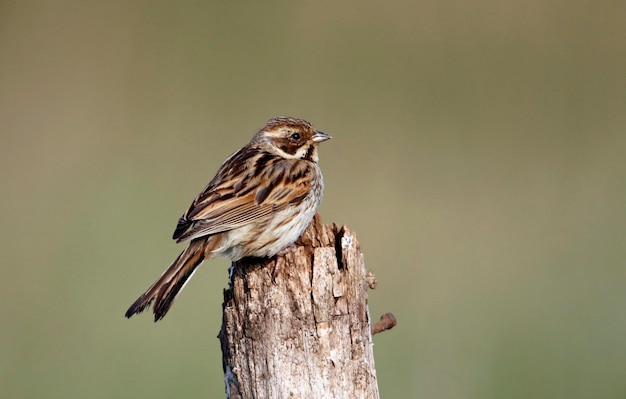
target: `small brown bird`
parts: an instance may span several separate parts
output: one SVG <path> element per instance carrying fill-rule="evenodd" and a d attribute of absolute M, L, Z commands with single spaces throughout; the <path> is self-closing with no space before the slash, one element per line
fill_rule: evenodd
<path fill-rule="evenodd" d="M 277 256 L 275 269 L 279 267 L 283 250 L 296 241 L 310 223 L 322 199 L 323 179 L 318 164 L 318 144 L 331 138 L 328 134 L 315 130 L 310 122 L 292 117 L 277 117 L 268 121 L 266 125 L 255 134 L 249 143 L 226 160 L 205 189 L 197 196 L 188 209 L 179 220 L 172 238 L 179 242 L 191 240 L 186 248 L 165 271 L 130 307 L 125 314 L 127 318 L 141 312 L 153 302 L 155 322 L 163 318 L 178 294 L 203 260 L 220 255 L 236 261 L 245 257 L 270 257 Z"/>

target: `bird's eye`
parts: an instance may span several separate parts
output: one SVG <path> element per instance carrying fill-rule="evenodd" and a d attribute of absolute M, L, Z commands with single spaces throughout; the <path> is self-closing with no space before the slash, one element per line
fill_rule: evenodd
<path fill-rule="evenodd" d="M 296 141 L 300 140 L 301 137 L 299 133 L 295 132 L 291 134 L 290 137 L 292 140 Z"/>

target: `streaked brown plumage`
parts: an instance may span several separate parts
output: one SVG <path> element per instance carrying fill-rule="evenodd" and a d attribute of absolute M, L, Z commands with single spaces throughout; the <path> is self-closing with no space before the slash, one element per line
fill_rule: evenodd
<path fill-rule="evenodd" d="M 126 318 L 141 312 L 153 302 L 155 321 L 162 319 L 170 308 L 174 299 L 203 260 L 220 255 L 235 261 L 245 257 L 272 257 L 297 240 L 312 219 L 322 198 L 323 180 L 318 165 L 317 144 L 332 137 L 322 132 L 316 131 L 310 123 L 301 119 L 289 117 L 278 117 L 269 120 L 265 127 L 259 130 L 248 144 L 228 158 L 208 185 L 195 199 L 179 220 L 173 236 L 177 242 L 190 240 L 188 245 L 154 284 L 132 304 L 126 313 Z"/>

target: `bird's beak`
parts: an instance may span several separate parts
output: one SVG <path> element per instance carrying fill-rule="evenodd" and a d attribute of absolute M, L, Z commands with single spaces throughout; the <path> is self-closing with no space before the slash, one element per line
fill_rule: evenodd
<path fill-rule="evenodd" d="M 331 136 L 323 132 L 319 131 L 315 131 L 315 135 L 312 137 L 312 141 L 319 143 L 328 140 L 332 138 Z"/>

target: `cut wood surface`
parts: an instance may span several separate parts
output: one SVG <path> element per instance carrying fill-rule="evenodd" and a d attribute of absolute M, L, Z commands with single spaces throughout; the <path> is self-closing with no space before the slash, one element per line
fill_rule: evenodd
<path fill-rule="evenodd" d="M 339 398 L 379 398 L 373 352 L 372 335 L 368 307 L 366 269 L 355 235 L 344 226 L 324 225 L 317 214 L 313 221 L 292 249 L 286 254 L 284 264 L 273 279 L 275 261 L 266 259 L 246 259 L 233 264 L 230 288 L 224 291 L 223 322 L 219 336 L 222 347 L 227 399 L 298 398 L 306 399 Z"/>

